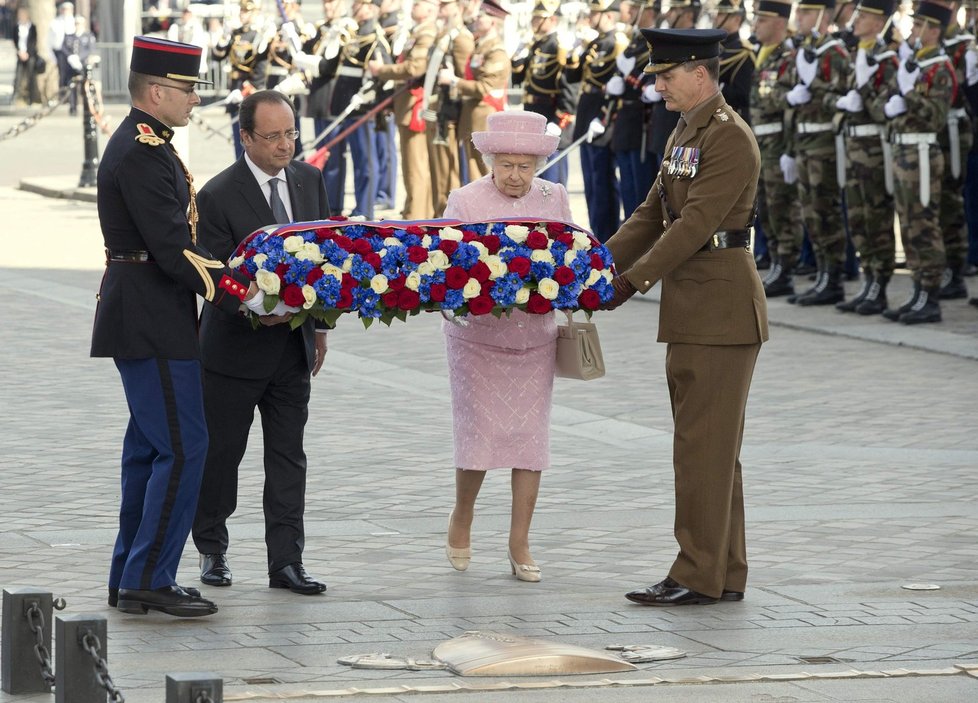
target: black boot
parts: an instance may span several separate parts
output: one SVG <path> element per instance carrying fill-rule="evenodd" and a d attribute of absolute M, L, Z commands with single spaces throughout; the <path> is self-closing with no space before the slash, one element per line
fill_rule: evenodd
<path fill-rule="evenodd" d="M 889 278 L 881 275 L 875 278 L 866 296 L 858 305 L 854 311 L 861 315 L 877 315 L 882 313 L 887 307 L 886 289 L 888 284 Z"/>
<path fill-rule="evenodd" d="M 886 318 L 892 321 L 898 321 L 902 315 L 910 310 L 916 303 L 921 291 L 920 284 L 914 281 L 912 294 L 910 298 L 897 308 L 893 309 L 888 308 L 883 311 L 882 315 Z"/>
<path fill-rule="evenodd" d="M 929 289 L 921 289 L 916 301 L 912 307 L 900 316 L 899 321 L 904 324 L 910 325 L 915 324 L 937 322 L 941 321 L 941 312 L 939 304 L 940 288 L 936 286 Z"/>
<path fill-rule="evenodd" d="M 855 311 L 858 306 L 864 301 L 874 285 L 875 281 L 873 274 L 869 271 L 865 271 L 864 276 L 863 287 L 857 295 L 848 301 L 838 303 L 835 305 L 836 309 L 845 312 Z"/>
<path fill-rule="evenodd" d="M 940 300 L 961 299 L 968 297 L 968 291 L 960 267 L 954 269 L 950 268 L 946 268 L 943 274 L 938 296 Z"/>
<path fill-rule="evenodd" d="M 813 294 L 821 283 L 824 277 L 827 277 L 827 273 L 820 269 L 819 269 L 815 277 L 813 285 L 801 293 L 791 293 L 785 300 L 790 304 L 794 304 L 802 298 Z"/>
<path fill-rule="evenodd" d="M 794 295 L 794 290 L 791 273 L 783 264 L 779 259 L 773 264 L 770 272 L 763 282 L 765 294 L 769 298 L 787 295 Z"/>
<path fill-rule="evenodd" d="M 758 270 L 765 270 L 770 268 L 772 264 L 772 258 L 767 254 L 759 254 L 755 256 L 755 263 Z"/>
<path fill-rule="evenodd" d="M 798 298 L 796 303 L 801 306 L 815 306 L 830 305 L 840 302 L 844 299 L 844 289 L 842 283 L 843 271 L 839 268 L 832 268 L 825 272 L 817 283 L 812 293 Z"/>

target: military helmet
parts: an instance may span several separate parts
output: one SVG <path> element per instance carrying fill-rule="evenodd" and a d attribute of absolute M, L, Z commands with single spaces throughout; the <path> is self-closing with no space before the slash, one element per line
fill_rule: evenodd
<path fill-rule="evenodd" d="M 947 27 L 951 23 L 953 16 L 952 10 L 946 6 L 926 0 L 921 0 L 912 13 L 913 19 L 921 19 L 928 23 L 937 24 L 943 27 Z"/>
<path fill-rule="evenodd" d="M 593 12 L 601 12 L 620 11 L 620 0 L 596 0 L 589 3 L 589 9 Z"/>
<path fill-rule="evenodd" d="M 531 16 L 536 17 L 546 18 L 560 14 L 560 0 L 537 0 Z"/>
<path fill-rule="evenodd" d="M 726 14 L 746 16 L 746 9 L 742 0 L 719 0 L 716 6 L 716 14 Z"/>
<path fill-rule="evenodd" d="M 757 16 L 790 18 L 792 7 L 792 0 L 760 0 L 754 7 L 754 14 Z"/>
<path fill-rule="evenodd" d="M 896 0 L 858 0 L 856 11 L 879 15 L 887 17 L 894 13 L 896 4 Z"/>
<path fill-rule="evenodd" d="M 797 5 L 797 9 L 816 10 L 821 10 L 834 9 L 836 6 L 836 0 L 800 0 Z"/>

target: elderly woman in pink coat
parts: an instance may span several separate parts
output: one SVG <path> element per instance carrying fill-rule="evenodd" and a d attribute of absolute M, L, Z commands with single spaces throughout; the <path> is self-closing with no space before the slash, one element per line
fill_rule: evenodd
<path fill-rule="evenodd" d="M 456 482 L 456 501 L 449 523 L 446 552 L 451 565 L 458 570 L 466 570 L 471 558 L 470 533 L 476 500 L 487 470 L 511 469 L 512 505 L 508 557 L 512 574 L 522 581 L 539 582 L 542 573 L 530 553 L 529 530 L 539 489 L 541 472 L 549 466 L 549 435 L 557 330 L 553 312 L 539 316 L 516 310 L 508 317 L 470 316 L 444 323 L 452 399 Z M 472 140 L 491 170 L 487 175 L 451 193 L 444 216 L 470 222 L 498 219 L 548 219 L 570 222 L 572 217 L 565 187 L 534 177 L 535 173 L 557 146 L 558 137 L 546 134 L 546 119 L 538 114 L 519 111 L 503 112 L 488 116 L 488 131 L 473 133 Z"/>

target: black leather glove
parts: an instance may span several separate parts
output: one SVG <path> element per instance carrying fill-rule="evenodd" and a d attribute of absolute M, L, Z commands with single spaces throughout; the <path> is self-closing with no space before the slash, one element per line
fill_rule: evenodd
<path fill-rule="evenodd" d="M 600 309 L 605 310 L 614 310 L 635 294 L 637 290 L 623 275 L 618 275 L 613 278 L 611 284 L 614 291 L 614 295 L 612 299 L 602 305 Z"/>

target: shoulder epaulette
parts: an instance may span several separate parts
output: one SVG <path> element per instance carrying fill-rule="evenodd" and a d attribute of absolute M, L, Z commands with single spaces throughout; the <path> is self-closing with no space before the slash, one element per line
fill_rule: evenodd
<path fill-rule="evenodd" d="M 166 139 L 157 135 L 151 126 L 146 123 L 138 123 L 137 126 L 139 133 L 135 138 L 136 141 L 140 143 L 155 147 L 166 143 Z"/>

